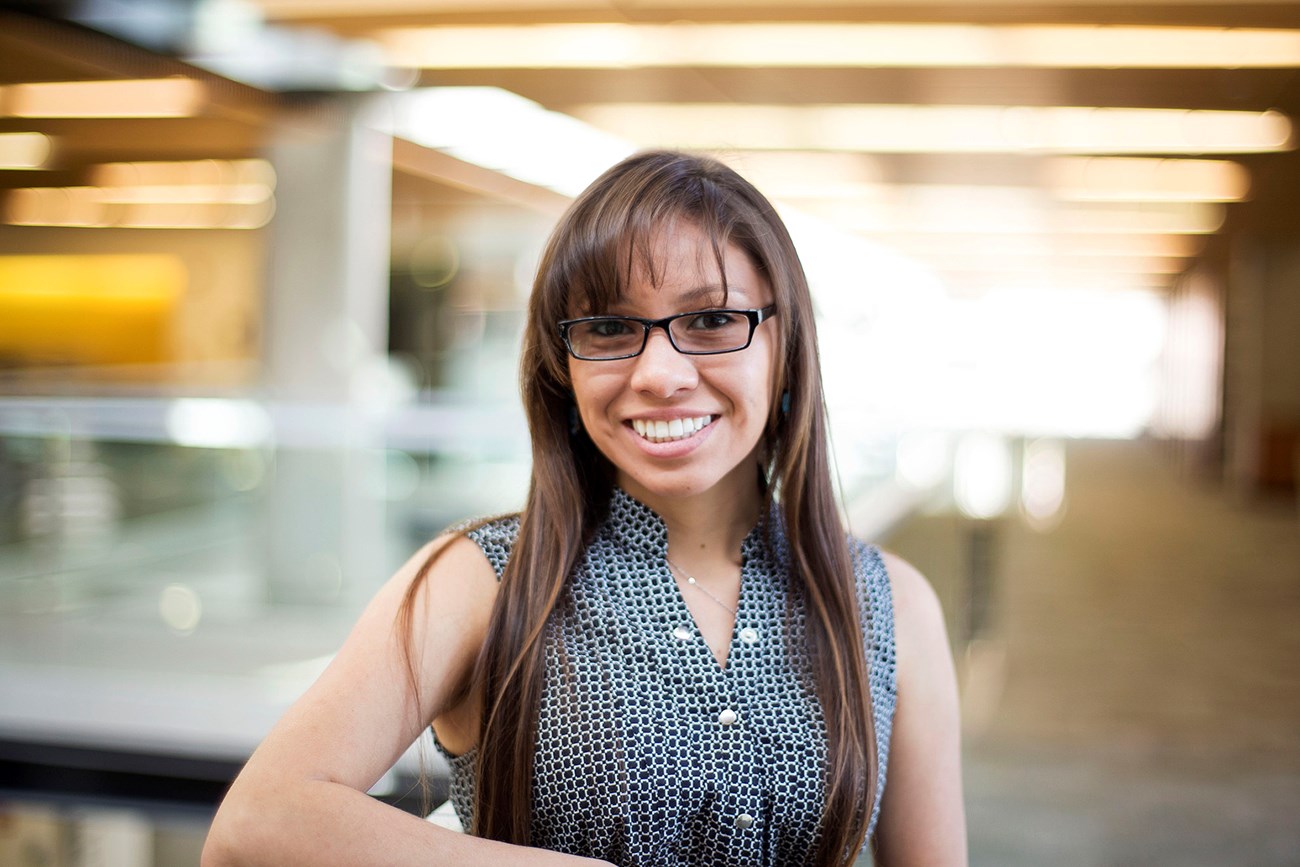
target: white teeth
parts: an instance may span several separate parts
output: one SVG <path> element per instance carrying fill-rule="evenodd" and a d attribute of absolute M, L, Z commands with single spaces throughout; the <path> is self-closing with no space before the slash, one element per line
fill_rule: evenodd
<path fill-rule="evenodd" d="M 712 420 L 712 416 L 686 417 L 668 421 L 635 419 L 631 421 L 632 426 L 638 434 L 652 441 L 659 442 L 680 439 L 690 436 L 707 426 Z"/>

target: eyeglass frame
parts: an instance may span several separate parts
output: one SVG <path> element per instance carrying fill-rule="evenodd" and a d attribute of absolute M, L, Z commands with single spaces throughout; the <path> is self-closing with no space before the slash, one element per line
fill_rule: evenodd
<path fill-rule="evenodd" d="M 624 360 L 640 356 L 646 348 L 651 330 L 657 327 L 663 329 L 673 349 L 680 354 L 698 356 L 727 354 L 746 350 L 752 343 L 753 336 L 758 326 L 777 315 L 777 304 L 770 304 L 760 308 L 709 308 L 680 313 L 659 319 L 650 319 L 641 317 L 608 315 L 581 317 L 557 322 L 557 327 L 568 352 L 574 359 L 588 361 L 611 361 Z M 744 314 L 749 324 L 749 331 L 744 343 L 736 348 L 717 350 L 685 350 L 678 346 L 669 325 L 675 320 L 710 313 Z M 614 320 L 640 323 L 643 329 L 641 346 L 636 352 L 624 355 L 592 357 L 579 355 L 570 340 L 569 332 L 571 327 L 582 323 L 603 320 Z"/>

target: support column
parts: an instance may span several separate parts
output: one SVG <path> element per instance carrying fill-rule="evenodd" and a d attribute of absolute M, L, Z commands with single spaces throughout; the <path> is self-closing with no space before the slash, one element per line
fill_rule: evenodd
<path fill-rule="evenodd" d="M 279 443 L 267 499 L 267 594 L 275 602 L 312 603 L 368 597 L 385 576 L 382 428 L 382 398 L 374 394 L 386 363 L 391 207 L 391 137 L 374 120 L 385 107 L 382 96 L 334 96 L 328 108 L 315 108 L 309 121 L 294 117 L 281 128 L 268 150 L 277 174 L 277 213 L 272 224 L 264 333 L 265 390 L 278 424 Z"/>
<path fill-rule="evenodd" d="M 1295 492 L 1300 471 L 1300 342 L 1295 338 L 1300 317 L 1300 295 L 1295 289 L 1300 278 L 1300 245 L 1291 238 L 1274 235 L 1255 238 L 1235 237 L 1228 297 L 1227 364 L 1227 466 L 1233 487 L 1242 494 Z"/>
<path fill-rule="evenodd" d="M 1225 479 L 1230 490 L 1239 498 L 1246 499 L 1255 493 L 1263 410 L 1262 353 L 1263 349 L 1264 285 L 1263 255 L 1257 242 L 1243 234 L 1233 237 L 1228 268 L 1228 289 L 1226 293 L 1224 391 Z"/>

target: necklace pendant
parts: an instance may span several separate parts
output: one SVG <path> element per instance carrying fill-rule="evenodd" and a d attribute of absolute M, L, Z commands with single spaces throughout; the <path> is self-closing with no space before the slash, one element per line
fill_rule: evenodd
<path fill-rule="evenodd" d="M 671 572 L 680 573 L 686 580 L 689 585 L 695 587 L 715 603 L 730 613 L 735 616 L 737 612 L 736 608 L 729 606 L 702 585 L 698 583 L 695 577 L 684 571 L 665 556 L 665 560 Z"/>

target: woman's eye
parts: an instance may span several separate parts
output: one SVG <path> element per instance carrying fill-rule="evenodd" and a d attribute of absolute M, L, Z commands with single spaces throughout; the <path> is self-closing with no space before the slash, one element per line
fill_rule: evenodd
<path fill-rule="evenodd" d="M 732 313 L 721 311 L 712 311 L 701 313 L 689 318 L 689 325 L 690 329 L 707 330 L 714 330 L 728 327 L 736 324 L 740 317 Z"/>
<path fill-rule="evenodd" d="M 602 320 L 590 323 L 589 327 L 590 331 L 594 336 L 607 338 L 624 336 L 632 332 L 627 322 L 619 320 L 612 319 L 610 320 Z"/>

